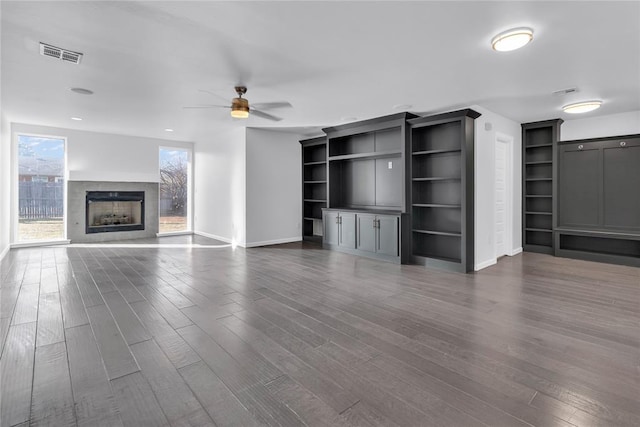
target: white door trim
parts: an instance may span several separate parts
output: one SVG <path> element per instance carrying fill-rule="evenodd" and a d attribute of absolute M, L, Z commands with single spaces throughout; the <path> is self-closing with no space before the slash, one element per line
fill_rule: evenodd
<path fill-rule="evenodd" d="M 505 174 L 506 178 L 505 183 L 505 223 L 504 244 L 506 255 L 513 255 L 513 224 L 514 202 L 514 183 L 515 181 L 513 176 L 514 168 L 513 166 L 514 140 L 513 136 L 508 135 L 496 132 L 494 147 L 494 163 L 493 186 L 494 197 L 493 216 L 493 225 L 494 257 L 503 256 L 497 254 L 496 235 L 496 231 L 495 227 L 496 223 L 495 201 L 496 185 L 496 167 L 495 163 L 496 153 L 496 148 L 498 144 L 505 144 L 506 152 L 506 163 Z"/>

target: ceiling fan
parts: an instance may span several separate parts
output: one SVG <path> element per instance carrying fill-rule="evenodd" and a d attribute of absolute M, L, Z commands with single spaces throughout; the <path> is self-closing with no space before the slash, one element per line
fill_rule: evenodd
<path fill-rule="evenodd" d="M 247 86 L 236 86 L 235 90 L 238 96 L 232 99 L 231 105 L 215 105 L 211 104 L 183 107 L 188 109 L 199 108 L 231 108 L 231 116 L 235 118 L 248 118 L 250 113 L 255 116 L 274 121 L 281 121 L 282 118 L 264 112 L 263 109 L 267 109 L 289 107 L 293 106 L 288 102 L 278 102 L 256 103 L 252 104 L 250 108 L 248 99 L 242 97 L 247 91 Z M 200 90 L 200 91 L 219 97 L 219 96 L 211 92 L 204 90 Z"/>

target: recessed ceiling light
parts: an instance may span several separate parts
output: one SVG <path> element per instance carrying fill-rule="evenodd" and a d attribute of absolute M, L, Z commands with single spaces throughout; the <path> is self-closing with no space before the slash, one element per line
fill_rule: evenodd
<path fill-rule="evenodd" d="M 599 108 L 603 101 L 595 100 L 591 100 L 593 101 L 588 101 L 575 103 L 566 105 L 562 107 L 563 111 L 567 113 L 573 114 L 577 114 L 589 112 Z"/>
<path fill-rule="evenodd" d="M 84 119 L 77 117 L 71 117 L 71 120 L 77 121 L 81 121 Z"/>
<path fill-rule="evenodd" d="M 164 131 L 167 132 L 174 132 L 174 130 L 170 128 L 165 128 Z"/>
<path fill-rule="evenodd" d="M 520 28 L 516 28 L 505 31 L 495 36 L 491 42 L 492 48 L 497 51 L 512 51 L 521 48 L 533 40 L 533 30 L 525 27 Z"/>
<path fill-rule="evenodd" d="M 94 92 L 88 89 L 75 87 L 76 88 L 70 88 L 71 91 L 78 94 L 88 95 L 92 95 Z"/>

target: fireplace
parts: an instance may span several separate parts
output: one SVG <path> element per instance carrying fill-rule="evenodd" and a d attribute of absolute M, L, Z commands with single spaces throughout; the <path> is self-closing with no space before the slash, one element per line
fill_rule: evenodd
<path fill-rule="evenodd" d="M 145 216 L 144 207 L 145 191 L 86 191 L 86 234 L 109 232 L 143 230 L 145 229 Z"/>

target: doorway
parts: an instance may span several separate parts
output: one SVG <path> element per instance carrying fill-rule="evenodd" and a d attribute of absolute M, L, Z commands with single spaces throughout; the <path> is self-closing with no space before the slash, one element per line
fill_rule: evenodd
<path fill-rule="evenodd" d="M 496 259 L 506 255 L 511 255 L 512 247 L 512 225 L 513 199 L 512 170 L 513 137 L 503 134 L 497 133 L 495 142 L 494 171 L 494 232 L 495 254 Z"/>
<path fill-rule="evenodd" d="M 66 234 L 65 225 L 65 211 L 66 199 L 65 182 L 66 160 L 66 138 L 49 136 L 26 134 L 17 134 L 15 138 L 16 150 L 16 163 L 17 167 L 14 175 L 16 192 L 15 207 L 16 211 L 15 232 L 15 243 L 36 243 L 63 240 Z"/>

